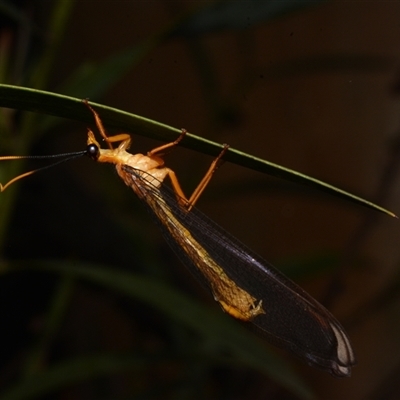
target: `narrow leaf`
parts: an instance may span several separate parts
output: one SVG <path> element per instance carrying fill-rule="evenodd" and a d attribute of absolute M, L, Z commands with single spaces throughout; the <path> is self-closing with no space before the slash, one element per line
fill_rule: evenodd
<path fill-rule="evenodd" d="M 92 115 L 82 104 L 81 99 L 65 96 L 59 94 L 27 88 L 8 85 L 0 85 L 0 106 L 38 112 L 81 121 L 92 124 Z M 371 202 L 324 182 L 301 173 L 262 159 L 249 155 L 234 149 L 230 148 L 224 157 L 225 160 L 261 172 L 290 181 L 306 185 L 333 195 L 376 210 L 395 217 L 395 214 Z M 102 105 L 91 103 L 99 113 L 105 126 L 113 127 L 123 131 L 165 141 L 174 141 L 180 133 L 180 130 L 172 127 L 140 116 Z M 183 147 L 189 148 L 210 155 L 215 156 L 221 152 L 222 145 L 191 134 L 188 134 L 182 142 Z"/>
<path fill-rule="evenodd" d="M 261 340 L 236 321 L 225 315 L 218 309 L 212 310 L 199 303 L 163 282 L 143 276 L 100 266 L 81 263 L 46 262 L 30 262 L 28 266 L 23 263 L 14 263 L 8 266 L 11 270 L 26 269 L 43 270 L 53 273 L 63 274 L 94 283 L 132 298 L 142 301 L 164 313 L 170 318 L 192 329 L 223 352 L 227 352 L 248 366 L 269 376 L 277 382 L 300 397 L 306 399 L 313 398 L 312 394 L 302 381 L 292 372 L 289 366 L 271 353 Z"/>

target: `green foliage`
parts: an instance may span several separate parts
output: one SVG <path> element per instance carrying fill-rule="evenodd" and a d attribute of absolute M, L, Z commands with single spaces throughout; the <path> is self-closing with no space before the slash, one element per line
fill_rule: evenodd
<path fill-rule="evenodd" d="M 175 263 L 162 257 L 160 248 L 139 211 L 134 216 L 127 204 L 132 198 L 120 182 L 114 183 L 116 177 L 105 177 L 99 186 L 92 180 L 84 187 L 60 171 L 49 198 L 66 214 L 55 221 L 51 210 L 43 210 L 35 215 L 36 206 L 43 203 L 42 197 L 35 198 L 35 190 L 24 190 L 23 185 L 14 185 L 0 196 L 0 247 L 3 259 L 0 286 L 6 289 L 10 279 L 19 286 L 25 280 L 29 281 L 26 295 L 41 297 L 41 281 L 45 288 L 45 322 L 32 342 L 24 347 L 18 372 L 0 394 L 0 399 L 32 399 L 52 395 L 78 383 L 106 377 L 122 372 L 129 373 L 137 386 L 134 395 L 152 399 L 157 385 L 160 398 L 168 391 L 172 398 L 185 389 L 189 399 L 201 393 L 206 397 L 211 375 L 220 369 L 251 377 L 255 374 L 266 376 L 300 398 L 313 398 L 309 388 L 286 363 L 272 353 L 258 338 L 221 312 L 179 289 L 172 273 L 165 272 L 166 266 Z M 116 53 L 100 63 L 86 62 L 78 66 L 68 79 L 52 92 L 46 91 L 75 2 L 71 0 L 59 0 L 54 3 L 46 34 L 47 42 L 39 56 L 27 59 L 20 75 L 12 78 L 17 63 L 12 50 L 0 59 L 0 106 L 12 109 L 0 113 L 0 146 L 2 154 L 26 155 L 44 138 L 54 137 L 64 123 L 59 117 L 92 124 L 92 116 L 81 102 L 82 97 L 97 101 L 125 74 L 161 43 L 179 36 L 192 37 L 226 29 L 244 29 L 323 2 L 284 1 L 216 2 L 183 16 L 142 42 Z M 65 344 L 64 330 L 68 330 L 68 311 L 82 286 L 87 290 L 99 291 L 129 321 L 134 320 L 140 327 L 135 331 L 138 347 L 125 351 L 114 352 L 104 349 L 97 343 L 90 343 L 84 354 L 62 354 L 57 357 L 55 347 Z M 294 182 L 304 184 L 391 215 L 388 210 L 318 180 L 231 148 L 225 158 L 230 162 Z M 174 140 L 181 130 L 155 121 L 96 103 L 104 124 L 108 127 L 166 141 Z M 210 155 L 219 154 L 221 145 L 189 134 L 182 146 Z M 9 2 L 0 1 L 0 12 L 24 27 L 28 27 L 28 17 Z M 26 164 L 22 159 L 0 167 L 0 182 L 4 183 L 26 170 Z M 32 224 L 40 227 L 41 240 L 31 244 L 26 242 L 26 214 L 14 212 L 18 205 L 24 206 Z M 70 209 L 74 209 L 81 217 L 82 227 L 68 226 Z M 249 22 L 241 7 L 251 7 L 253 19 Z M 172 379 L 156 380 L 163 373 L 171 373 Z M 42 31 L 33 23 L 32 35 Z M 8 311 L 14 313 L 13 304 L 7 304 Z M 105 197 L 99 196 L 102 190 L 109 192 Z M 148 385 L 137 385 L 142 378 Z M 41 253 L 38 243 L 46 250 Z"/>

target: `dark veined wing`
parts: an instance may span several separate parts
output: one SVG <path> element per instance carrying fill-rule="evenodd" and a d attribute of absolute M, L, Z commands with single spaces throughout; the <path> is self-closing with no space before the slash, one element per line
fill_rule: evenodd
<path fill-rule="evenodd" d="M 160 188 L 152 186 L 153 176 L 123 164 L 122 169 L 127 174 L 125 181 L 143 201 L 159 226 L 169 244 L 181 260 L 197 278 L 215 297 L 214 282 L 199 267 L 198 255 L 190 254 L 182 243 L 189 239 L 198 243 L 203 248 L 199 255 L 217 264 L 235 285 L 256 300 L 262 306 L 263 312 L 257 313 L 249 320 L 265 334 L 270 342 L 278 346 L 289 350 L 307 361 L 310 365 L 327 370 L 334 375 L 340 377 L 350 376 L 352 366 L 356 363 L 354 354 L 348 337 L 341 325 L 332 314 L 300 287 L 198 210 L 194 208 L 188 211 L 178 203 L 175 193 L 162 182 Z"/>

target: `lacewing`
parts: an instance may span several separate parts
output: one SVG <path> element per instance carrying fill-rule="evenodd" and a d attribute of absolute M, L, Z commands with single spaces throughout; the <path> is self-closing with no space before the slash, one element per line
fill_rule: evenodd
<path fill-rule="evenodd" d="M 331 313 L 300 287 L 194 207 L 196 202 L 212 177 L 224 155 L 229 147 L 225 145 L 219 156 L 214 160 L 198 186 L 189 198 L 185 196 L 174 171 L 165 166 L 162 153 L 178 144 L 185 136 L 185 129 L 175 141 L 156 148 L 144 155 L 127 153 L 131 140 L 130 136 L 124 133 L 108 137 L 99 115 L 85 100 L 84 102 L 92 113 L 101 136 L 108 145 L 108 149 L 102 149 L 96 140 L 93 131 L 88 129 L 87 149 L 81 152 L 64 154 L 68 159 L 86 155 L 96 161 L 115 164 L 117 173 L 142 201 L 160 228 L 168 243 L 182 261 L 199 281 L 208 289 L 225 312 L 240 320 L 253 323 L 273 344 L 291 351 L 312 366 L 326 370 L 338 377 L 350 377 L 352 366 L 356 363 L 354 354 L 349 338 L 341 325 Z M 5 185 L 0 185 L 1 192 L 15 181 L 31 174 L 36 171 L 30 171 L 15 178 Z M 22 158 L 18 156 L 5 156 L 1 160 Z M 168 177 L 171 183 L 171 188 L 165 185 L 164 180 Z M 113 144 L 117 142 L 121 143 L 115 149 Z"/>

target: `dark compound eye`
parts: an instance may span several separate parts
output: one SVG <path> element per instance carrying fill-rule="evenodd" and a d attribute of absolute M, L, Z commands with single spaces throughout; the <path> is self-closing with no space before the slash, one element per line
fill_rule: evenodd
<path fill-rule="evenodd" d="M 87 147 L 86 152 L 87 155 L 91 158 L 96 161 L 98 159 L 99 155 L 99 149 L 97 145 L 93 144 L 89 144 Z"/>

